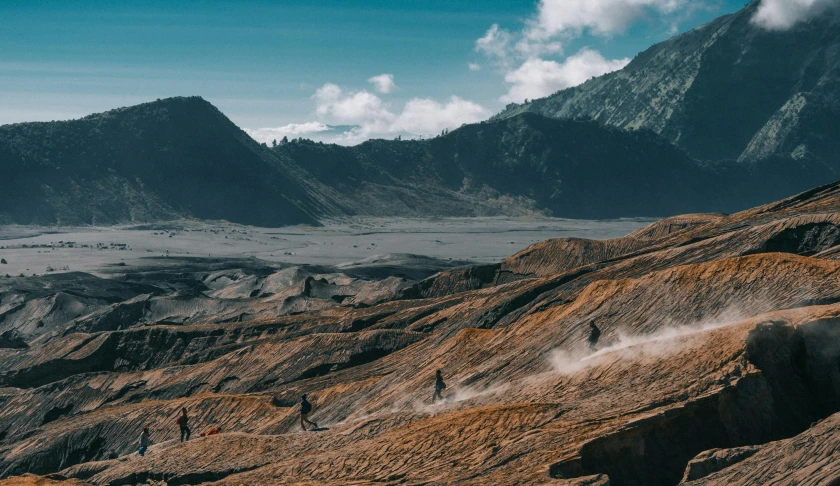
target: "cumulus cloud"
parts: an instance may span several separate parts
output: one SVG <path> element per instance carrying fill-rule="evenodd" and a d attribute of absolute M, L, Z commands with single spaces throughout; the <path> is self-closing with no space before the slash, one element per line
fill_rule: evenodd
<path fill-rule="evenodd" d="M 370 120 L 377 120 L 381 119 L 385 120 L 393 118 L 393 116 L 384 105 L 382 100 L 377 96 L 367 91 L 363 90 L 358 92 L 347 94 L 331 100 L 325 100 L 322 98 L 316 98 L 317 102 L 316 113 L 322 116 L 329 116 L 339 123 L 343 123 L 360 124 Z"/>
<path fill-rule="evenodd" d="M 631 60 L 627 58 L 611 60 L 606 59 L 599 52 L 585 48 L 561 62 L 536 58 L 528 59 L 518 68 L 505 74 L 505 81 L 510 85 L 508 93 L 499 99 L 504 102 L 521 102 L 527 98 L 533 99 L 543 97 L 560 90 L 578 85 L 593 77 L 602 75 L 623 68 Z"/>
<path fill-rule="evenodd" d="M 468 67 L 470 71 L 479 71 L 481 68 L 480 64 L 476 63 L 468 63 Z"/>
<path fill-rule="evenodd" d="M 375 76 L 368 79 L 368 82 L 373 84 L 376 90 L 380 93 L 384 94 L 388 94 L 392 92 L 396 87 L 393 78 L 394 78 L 393 74 L 380 74 L 382 75 Z"/>
<path fill-rule="evenodd" d="M 331 83 L 325 83 L 322 87 L 318 88 L 312 98 L 317 101 L 317 107 L 316 109 L 319 115 L 326 115 L 331 103 L 339 99 L 342 94 L 342 90 L 338 85 Z"/>
<path fill-rule="evenodd" d="M 329 118 L 337 123 L 350 123 L 359 125 L 354 136 L 361 137 L 382 134 L 411 133 L 424 135 L 437 133 L 446 128 L 453 128 L 465 123 L 477 122 L 490 115 L 488 110 L 473 102 L 454 96 L 444 103 L 426 98 L 413 98 L 406 102 L 401 112 L 393 113 L 380 97 L 367 91 L 347 92 L 335 85 L 329 83 L 318 89 L 313 97 L 316 101 L 316 113 L 320 116 Z"/>
<path fill-rule="evenodd" d="M 509 31 L 500 28 L 498 24 L 493 24 L 486 32 L 484 36 L 475 41 L 475 50 L 484 54 L 489 57 L 494 57 L 502 59 L 507 57 L 509 45 L 511 41 L 512 37 Z"/>
<path fill-rule="evenodd" d="M 540 0 L 537 5 L 537 13 L 526 21 L 526 26 L 522 31 L 514 34 L 494 23 L 486 32 L 484 36 L 475 41 L 475 50 L 495 59 L 508 63 L 512 57 L 529 58 L 563 54 L 563 42 L 587 33 L 604 37 L 623 33 L 633 22 L 657 13 L 672 29 L 675 22 L 683 21 L 687 15 L 703 7 L 703 2 L 696 0 Z M 826 0 L 797 0 L 801 1 L 828 1 Z"/>
<path fill-rule="evenodd" d="M 442 130 L 455 128 L 463 124 L 481 121 L 491 114 L 489 110 L 474 102 L 453 95 L 443 103 L 429 98 L 412 98 L 405 103 L 401 110 L 395 110 L 378 96 L 366 90 L 354 91 L 344 89 L 333 83 L 327 83 L 316 90 L 312 98 L 315 102 L 315 113 L 319 120 L 300 124 L 292 124 L 281 127 L 246 130 L 256 140 L 267 143 L 274 139 L 302 137 L 350 146 L 372 138 L 392 138 L 396 136 L 414 137 L 439 134 Z M 341 128 L 331 124 L 347 124 Z"/>
<path fill-rule="evenodd" d="M 526 37 L 536 40 L 543 40 L 559 35 L 579 35 L 585 28 L 595 35 L 608 36 L 623 32 L 629 25 L 649 12 L 664 14 L 672 14 L 691 4 L 690 0 L 540 0 L 536 17 L 530 21 L 525 33 Z"/>
<path fill-rule="evenodd" d="M 475 50 L 485 55 L 495 67 L 503 73 L 509 91 L 499 99 L 504 102 L 520 102 L 527 98 L 537 98 L 549 95 L 559 90 L 577 85 L 594 76 L 598 76 L 625 67 L 629 59 L 607 59 L 594 49 L 584 49 L 564 59 L 564 43 L 587 34 L 603 37 L 608 37 L 622 33 L 635 22 L 643 18 L 656 18 L 672 31 L 699 9 L 709 8 L 702 0 L 538 0 L 536 12 L 520 31 L 513 33 L 494 23 L 475 43 Z"/>
<path fill-rule="evenodd" d="M 337 123 L 364 125 L 369 125 L 375 123 L 379 125 L 386 125 L 392 123 L 395 118 L 381 98 L 365 90 L 354 92 L 348 92 L 333 83 L 327 83 L 317 90 L 312 97 L 316 103 L 316 113 L 319 117 L 328 118 Z"/>
<path fill-rule="evenodd" d="M 409 100 L 405 105 L 401 114 L 396 119 L 391 131 L 402 131 L 411 133 L 430 134 L 436 134 L 444 129 L 457 127 L 464 123 L 475 123 L 487 117 L 490 113 L 480 105 L 453 95 L 446 103 L 440 103 L 431 99 L 421 99 L 417 98 Z"/>
<path fill-rule="evenodd" d="M 787 30 L 799 22 L 806 21 L 825 13 L 829 10 L 840 8 L 840 0 L 762 0 L 751 22 L 768 30 Z"/>

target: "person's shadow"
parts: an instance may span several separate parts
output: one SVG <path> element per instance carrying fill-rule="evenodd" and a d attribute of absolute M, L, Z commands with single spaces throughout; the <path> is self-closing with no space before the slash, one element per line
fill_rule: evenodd
<path fill-rule="evenodd" d="M 310 431 L 317 432 L 326 431 L 331 430 L 327 427 L 317 427 L 315 428 L 309 429 Z"/>

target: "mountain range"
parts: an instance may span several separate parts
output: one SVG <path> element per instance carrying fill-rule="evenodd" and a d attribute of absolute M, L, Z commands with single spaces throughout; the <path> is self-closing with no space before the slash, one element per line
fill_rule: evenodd
<path fill-rule="evenodd" d="M 752 22 L 760 3 L 754 0 L 741 10 L 658 44 L 637 55 L 624 69 L 595 78 L 579 86 L 521 105 L 512 104 L 495 118 L 506 118 L 526 111 L 558 118 L 587 118 L 618 128 L 651 130 L 685 150 L 693 157 L 704 160 L 735 160 L 745 163 L 776 155 L 797 160 L 823 160 L 837 171 L 840 161 L 836 155 L 840 146 L 840 37 L 839 17 L 830 13 L 797 24 L 786 31 L 768 31 Z"/>
<path fill-rule="evenodd" d="M 270 148 L 256 142 L 212 105 L 199 97 L 171 98 L 68 121 L 14 124 L 0 127 L 0 222 L 27 224 L 114 224 L 186 218 L 225 220 L 254 225 L 316 224 L 320 219 L 347 216 L 429 216 L 540 215 L 579 218 L 665 216 L 687 212 L 732 212 L 840 178 L 840 100 L 840 28 L 832 16 L 805 22 L 785 32 L 768 32 L 751 23 L 756 4 L 650 48 L 621 70 L 524 105 L 512 105 L 489 121 L 468 125 L 428 140 L 372 140 L 350 148 L 298 139 Z"/>

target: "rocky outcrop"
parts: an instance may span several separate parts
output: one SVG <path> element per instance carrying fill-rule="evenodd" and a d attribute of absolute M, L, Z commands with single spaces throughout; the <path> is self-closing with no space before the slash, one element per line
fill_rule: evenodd
<path fill-rule="evenodd" d="M 819 188 L 780 202 L 732 215 L 701 215 L 662 222 L 621 239 L 591 244 L 577 240 L 548 241 L 499 266 L 449 270 L 385 296 L 373 290 L 368 304 L 342 302 L 298 314 L 220 322 L 209 316 L 195 323 L 155 323 L 84 332 L 74 329 L 30 339 L 26 348 L 0 348 L 0 476 L 11 477 L 27 472 L 95 484 L 343 484 L 354 483 L 640 485 L 774 483 L 808 484 L 832 481 L 831 468 L 840 468 L 834 423 L 840 407 L 840 264 L 832 257 L 840 211 L 840 184 Z M 194 280 L 207 288 L 196 294 L 180 293 L 180 299 L 259 300 L 273 297 L 241 297 L 252 292 L 281 294 L 288 285 L 300 290 L 300 298 L 327 300 L 331 285 L 345 292 L 357 278 L 328 271 L 279 270 L 265 273 L 217 268 Z M 297 402 L 303 392 L 309 395 L 320 430 L 301 432 Z M 194 439 L 182 444 L 174 420 L 181 407 L 189 409 Z M 153 445 L 143 458 L 134 453 L 141 426 L 151 426 Z M 447 384 L 443 402 L 432 403 L 432 382 L 439 368 Z M 603 332 L 595 350 L 587 348 L 588 325 L 594 320 Z M 502 282 L 505 265 L 517 270 L 515 277 Z M 365 283 L 391 288 L 392 277 Z M 212 427 L 221 433 L 197 438 Z"/>
<path fill-rule="evenodd" d="M 692 485 L 709 485 L 728 484 L 735 485 L 766 484 L 835 484 L 838 478 L 837 469 L 838 454 L 835 446 L 837 437 L 840 432 L 840 414 L 835 414 L 812 426 L 806 431 L 792 438 L 766 444 L 752 448 L 754 452 L 745 457 L 738 451 L 719 451 L 714 455 L 739 458 L 720 470 L 709 470 L 707 475 L 698 476 L 693 479 L 686 477 L 681 484 Z"/>
<path fill-rule="evenodd" d="M 689 462 L 682 480 L 683 483 L 705 477 L 746 459 L 758 452 L 759 448 L 755 446 L 746 446 L 730 449 L 713 449 L 700 454 Z"/>

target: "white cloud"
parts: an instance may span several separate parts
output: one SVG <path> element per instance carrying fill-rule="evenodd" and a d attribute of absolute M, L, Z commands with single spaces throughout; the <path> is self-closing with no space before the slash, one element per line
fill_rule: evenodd
<path fill-rule="evenodd" d="M 479 104 L 454 96 L 443 102 L 427 98 L 415 98 L 408 100 L 399 112 L 394 111 L 376 95 L 365 90 L 357 91 L 347 91 L 332 83 L 328 83 L 317 89 L 312 98 L 316 103 L 315 112 L 320 120 L 274 128 L 246 129 L 247 133 L 258 141 L 269 143 L 275 139 L 280 140 L 284 135 L 291 138 L 300 137 L 347 145 L 357 144 L 371 138 L 387 138 L 438 135 L 442 130 L 456 128 L 465 123 L 475 123 L 488 117 L 492 113 Z M 337 123 L 354 125 L 345 127 L 330 126 Z"/>
<path fill-rule="evenodd" d="M 623 68 L 631 61 L 627 58 L 611 60 L 606 59 L 599 52 L 585 48 L 574 55 L 567 58 L 562 63 L 551 60 L 546 60 L 539 58 L 533 58 L 526 60 L 518 69 L 508 72 L 505 76 L 505 81 L 510 85 L 508 93 L 499 99 L 504 102 L 521 102 L 527 98 L 532 99 L 544 97 L 560 90 L 578 85 L 593 77 L 602 75 Z"/>
<path fill-rule="evenodd" d="M 622 33 L 635 22 L 641 19 L 654 19 L 674 31 L 697 11 L 709 8 L 713 0 L 538 0 L 536 13 L 526 21 L 522 31 L 512 33 L 495 23 L 475 43 L 475 50 L 486 55 L 493 65 L 503 73 L 505 81 L 509 84 L 509 92 L 499 99 L 506 102 L 546 96 L 558 90 L 579 84 L 594 76 L 598 76 L 625 66 L 629 61 L 625 59 L 606 60 L 598 51 L 584 49 L 564 60 L 564 43 L 585 35 L 608 37 Z M 840 1 L 836 0 L 796 0 L 801 1 Z"/>
<path fill-rule="evenodd" d="M 631 23 L 650 12 L 669 14 L 676 12 L 692 3 L 688 0 L 539 0 L 537 17 L 530 21 L 524 35 L 533 40 L 545 40 L 558 35 L 580 35 L 584 29 L 589 29 L 594 35 L 607 36 L 623 32 Z"/>
<path fill-rule="evenodd" d="M 787 30 L 799 22 L 808 20 L 824 13 L 830 9 L 840 7 L 840 0 L 762 0 L 751 22 L 768 30 Z"/>
<path fill-rule="evenodd" d="M 497 24 L 493 24 L 487 31 L 484 36 L 475 41 L 475 51 L 484 53 L 487 57 L 496 57 L 502 59 L 506 58 L 508 54 L 507 51 L 512 37 L 509 31 L 500 28 Z"/>
<path fill-rule="evenodd" d="M 470 71 L 479 71 L 481 68 L 480 64 L 476 63 L 468 63 L 468 67 Z"/>
<path fill-rule="evenodd" d="M 352 93 L 347 93 L 335 84 L 327 83 L 316 91 L 312 98 L 316 100 L 316 113 L 323 117 L 330 117 L 337 122 L 341 123 L 360 124 L 373 120 L 386 120 L 393 119 L 393 115 L 389 112 L 379 97 L 365 90 Z"/>
<path fill-rule="evenodd" d="M 317 89 L 312 98 L 316 100 L 317 104 L 316 110 L 319 115 L 326 115 L 332 103 L 336 101 L 341 97 L 342 91 L 340 87 L 332 83 L 326 83 L 321 88 Z"/>
<path fill-rule="evenodd" d="M 329 131 L 330 127 L 325 124 L 318 122 L 308 122 L 299 124 L 290 124 L 283 126 L 274 128 L 244 129 L 246 133 L 259 142 L 270 143 L 274 140 L 279 142 L 284 137 L 293 138 L 302 137 L 307 138 L 312 135 L 321 132 Z"/>
<path fill-rule="evenodd" d="M 392 130 L 424 134 L 435 134 L 447 128 L 455 128 L 464 123 L 475 123 L 489 116 L 488 110 L 473 102 L 453 96 L 445 103 L 440 103 L 434 100 L 417 98 L 409 100 L 393 125 Z"/>
<path fill-rule="evenodd" d="M 392 92 L 396 87 L 393 78 L 393 74 L 380 74 L 382 75 L 375 76 L 368 79 L 368 82 L 373 84 L 375 88 L 379 93 L 388 94 Z"/>

